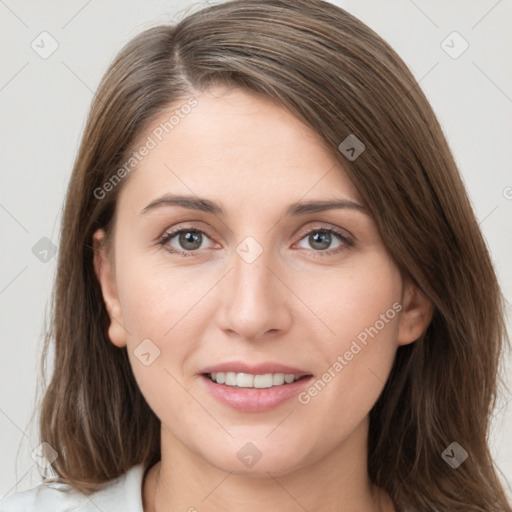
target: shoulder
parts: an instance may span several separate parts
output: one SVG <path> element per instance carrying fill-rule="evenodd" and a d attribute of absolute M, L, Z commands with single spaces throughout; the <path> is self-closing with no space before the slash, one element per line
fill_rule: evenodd
<path fill-rule="evenodd" d="M 101 510 L 112 512 L 143 512 L 142 503 L 142 493 L 143 465 L 139 465 L 133 467 L 123 475 L 107 484 L 104 488 L 87 496 L 69 485 L 62 483 L 43 483 L 31 489 L 4 498 L 0 503 L 0 512 L 97 512 Z"/>

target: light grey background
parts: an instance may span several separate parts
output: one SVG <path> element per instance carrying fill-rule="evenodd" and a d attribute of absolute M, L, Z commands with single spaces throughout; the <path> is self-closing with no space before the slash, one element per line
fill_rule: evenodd
<path fill-rule="evenodd" d="M 1 169 L 0 214 L 2 245 L 0 265 L 1 364 L 0 377 L 0 497 L 32 487 L 40 482 L 38 467 L 30 455 L 37 446 L 37 422 L 29 423 L 35 402 L 36 383 L 45 311 L 49 303 L 56 258 L 52 257 L 45 263 L 31 249 L 45 236 L 57 245 L 61 206 L 90 103 L 101 76 L 114 56 L 128 40 L 144 29 L 160 23 L 178 21 L 189 9 L 198 10 L 202 2 L 139 0 L 101 2 L 97 0 L 54 0 L 43 2 L 23 0 L 0 0 L 0 106 L 1 110 L 0 143 Z M 512 0 L 494 0 L 414 0 L 340 0 L 335 2 L 365 22 L 393 46 L 419 80 L 443 127 L 466 184 L 510 308 L 512 301 L 512 76 L 510 63 L 512 54 Z M 512 481 L 512 404 L 510 395 L 503 395 L 494 416 L 490 446 L 505 480 Z M 40 53 L 48 52 L 54 42 L 47 36 L 39 36 L 46 30 L 58 44 L 56 51 L 44 59 L 31 47 L 32 41 Z M 470 46 L 465 52 L 453 59 L 465 44 L 452 31 L 457 31 Z M 440 44 L 445 40 L 444 46 L 453 54 L 449 56 Z M 505 361 L 510 371 L 512 362 L 510 358 Z"/>

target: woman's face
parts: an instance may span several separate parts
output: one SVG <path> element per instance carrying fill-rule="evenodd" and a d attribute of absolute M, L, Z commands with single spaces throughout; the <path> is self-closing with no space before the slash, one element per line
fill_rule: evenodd
<path fill-rule="evenodd" d="M 116 346 L 126 346 L 135 377 L 146 400 L 163 424 L 163 445 L 184 447 L 202 460 L 226 471 L 279 475 L 315 462 L 362 439 L 368 416 L 387 379 L 398 345 L 411 342 L 421 334 L 427 322 L 417 293 L 402 281 L 399 271 L 387 253 L 373 221 L 343 169 L 311 130 L 280 107 L 246 92 L 216 88 L 196 96 L 198 103 L 171 128 L 161 129 L 173 112 L 164 113 L 139 140 L 149 148 L 119 194 L 112 252 L 96 251 L 95 266 L 111 321 L 109 337 Z M 319 205 L 332 200 L 340 205 L 325 209 Z M 283 374 L 303 377 L 293 384 Z M 212 383 L 210 373 L 227 383 Z M 98 243 L 104 233 L 99 230 L 94 237 Z M 174 202 L 174 196 L 181 196 L 181 205 Z"/>

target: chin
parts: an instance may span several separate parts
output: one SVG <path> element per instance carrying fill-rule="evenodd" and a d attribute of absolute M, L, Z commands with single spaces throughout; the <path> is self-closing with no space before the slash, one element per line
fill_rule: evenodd
<path fill-rule="evenodd" d="M 238 443 L 234 452 L 232 447 L 227 447 L 225 451 L 205 454 L 205 458 L 213 465 L 223 471 L 232 473 L 238 475 L 267 478 L 269 473 L 273 476 L 285 475 L 296 470 L 305 464 L 304 459 L 305 453 L 300 454 L 300 450 L 304 450 L 304 446 L 284 446 L 280 444 L 271 443 L 262 436 L 255 442 L 248 441 L 244 443 Z"/>

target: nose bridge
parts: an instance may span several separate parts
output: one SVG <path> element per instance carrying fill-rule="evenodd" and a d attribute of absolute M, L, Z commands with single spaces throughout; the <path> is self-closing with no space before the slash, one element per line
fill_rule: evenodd
<path fill-rule="evenodd" d="M 270 268 L 276 267 L 273 256 L 273 252 L 270 248 L 266 248 L 253 237 L 249 235 L 236 248 L 232 264 L 233 269 L 226 283 L 226 295 L 225 310 L 223 316 L 225 328 L 236 332 L 241 336 L 247 338 L 256 338 L 269 330 L 280 330 L 284 328 L 286 321 L 289 316 L 285 294 L 285 288 Z"/>

